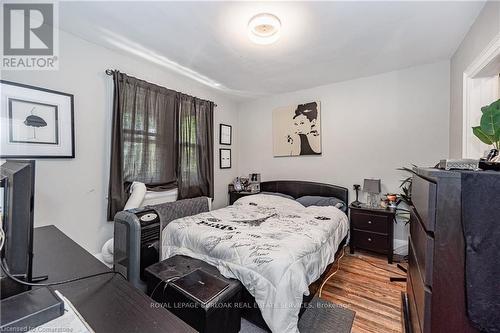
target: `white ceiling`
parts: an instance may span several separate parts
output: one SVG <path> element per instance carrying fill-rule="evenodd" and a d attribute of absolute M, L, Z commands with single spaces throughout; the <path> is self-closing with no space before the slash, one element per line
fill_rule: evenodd
<path fill-rule="evenodd" d="M 409 67 L 450 58 L 482 8 L 485 2 L 238 2 L 61 2 L 59 11 L 60 28 L 95 43 L 149 60 L 233 95 L 244 98 L 287 92 Z M 282 36 L 276 44 L 264 46 L 251 43 L 247 37 L 247 24 L 252 15 L 267 11 L 278 16 L 282 23 Z"/>

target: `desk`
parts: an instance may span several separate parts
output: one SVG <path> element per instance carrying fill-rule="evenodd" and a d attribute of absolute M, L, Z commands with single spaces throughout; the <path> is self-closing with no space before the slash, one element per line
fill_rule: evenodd
<path fill-rule="evenodd" d="M 96 333 L 119 332 L 195 332 L 191 327 L 164 308 L 152 306 L 153 301 L 142 292 L 136 289 L 127 281 L 117 274 L 109 274 L 51 287 L 59 291 L 68 298 Z M 35 227 L 34 234 L 34 249 L 33 270 L 34 276 L 48 274 L 49 278 L 48 282 L 58 281 L 101 272 L 110 269 L 68 237 L 54 226 Z"/>

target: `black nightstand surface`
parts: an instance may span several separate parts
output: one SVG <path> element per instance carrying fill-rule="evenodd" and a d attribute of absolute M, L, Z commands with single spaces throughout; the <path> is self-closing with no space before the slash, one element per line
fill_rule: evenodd
<path fill-rule="evenodd" d="M 354 253 L 355 249 L 359 248 L 387 255 L 389 264 L 393 263 L 393 249 L 394 223 L 396 211 L 394 208 L 374 208 L 364 205 L 360 207 L 356 207 L 349 205 L 350 213 L 350 254 Z"/>
<path fill-rule="evenodd" d="M 250 195 L 258 194 L 261 192 L 252 192 L 240 191 L 242 192 L 232 191 L 230 189 L 229 194 L 229 205 L 230 205 L 234 204 L 235 201 L 242 197 Z"/>

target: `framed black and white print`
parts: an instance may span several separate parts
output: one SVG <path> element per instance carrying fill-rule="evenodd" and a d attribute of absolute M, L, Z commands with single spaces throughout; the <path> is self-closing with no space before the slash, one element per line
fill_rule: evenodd
<path fill-rule="evenodd" d="M 1 108 L 0 121 L 1 135 L 0 158 L 74 158 L 75 154 L 74 133 L 74 100 L 73 95 L 65 93 L 8 81 L 0 80 L 1 86 Z"/>
<path fill-rule="evenodd" d="M 231 149 L 221 148 L 219 151 L 220 169 L 227 169 L 231 168 Z"/>
<path fill-rule="evenodd" d="M 301 104 L 296 104 L 284 107 L 280 107 L 273 110 L 272 118 L 273 134 L 273 153 L 275 157 L 288 156 L 321 155 L 322 151 L 321 144 L 321 106 L 319 101 L 314 101 Z"/>
<path fill-rule="evenodd" d="M 219 143 L 223 145 L 231 145 L 232 143 L 232 126 L 230 125 L 222 124 L 221 122 L 219 130 Z"/>
<path fill-rule="evenodd" d="M 57 145 L 59 141 L 58 130 L 58 107 L 59 106 L 22 100 L 12 98 L 8 98 L 9 116 L 9 142 L 14 143 L 52 144 Z"/>

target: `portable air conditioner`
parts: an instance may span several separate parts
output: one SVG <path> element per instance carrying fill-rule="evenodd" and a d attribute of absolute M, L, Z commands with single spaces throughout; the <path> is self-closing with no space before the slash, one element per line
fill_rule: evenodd
<path fill-rule="evenodd" d="M 160 218 L 158 214 L 154 209 L 148 208 L 139 208 L 119 212 L 115 215 L 114 240 L 114 269 L 124 275 L 134 286 L 145 291 L 146 287 L 144 272 L 145 268 L 159 261 L 160 235 Z"/>

